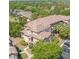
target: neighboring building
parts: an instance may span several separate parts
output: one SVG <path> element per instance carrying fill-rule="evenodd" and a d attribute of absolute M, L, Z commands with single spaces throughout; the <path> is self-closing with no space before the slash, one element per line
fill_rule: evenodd
<path fill-rule="evenodd" d="M 21 11 L 17 12 L 17 16 L 25 17 L 26 18 L 31 19 L 32 13 L 33 12 L 29 11 L 19 10 Z"/>
<path fill-rule="evenodd" d="M 10 11 L 10 13 L 15 15 L 18 16 L 22 17 L 26 19 L 31 19 L 32 15 L 32 12 L 31 11 L 27 11 L 15 9 L 10 9 L 9 13 Z"/>
<path fill-rule="evenodd" d="M 15 46 L 13 45 L 11 40 L 9 40 L 9 59 L 18 59 L 18 53 Z"/>
<path fill-rule="evenodd" d="M 16 16 L 17 10 L 18 9 L 11 9 L 8 11 L 12 14 L 15 14 Z"/>
<path fill-rule="evenodd" d="M 63 22 L 67 24 L 68 22 L 69 24 L 69 18 L 70 20 L 69 16 L 55 15 L 50 15 L 52 16 L 42 17 L 44 18 L 39 18 L 33 21 L 28 22 L 25 26 L 25 29 L 21 32 L 21 36 L 25 39 L 26 42 L 33 42 L 33 43 L 37 41 L 39 40 L 37 39 L 42 39 L 47 41 L 51 41 L 50 40 L 52 36 L 52 33 L 53 27 L 51 26 L 59 22 Z"/>

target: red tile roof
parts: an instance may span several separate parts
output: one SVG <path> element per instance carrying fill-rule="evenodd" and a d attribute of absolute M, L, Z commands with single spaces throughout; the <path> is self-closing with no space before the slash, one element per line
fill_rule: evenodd
<path fill-rule="evenodd" d="M 13 46 L 9 46 L 9 55 L 12 54 L 16 54 L 17 52 L 16 48 Z"/>
<path fill-rule="evenodd" d="M 66 16 L 58 15 L 50 15 L 52 16 L 42 17 L 44 18 L 39 18 L 26 24 L 25 26 L 30 27 L 30 29 L 31 31 L 38 32 L 47 28 L 52 24 L 56 23 L 60 21 L 66 21 L 70 19 L 70 16 Z"/>
<path fill-rule="evenodd" d="M 43 39 L 48 38 L 51 34 L 51 32 L 48 32 L 44 31 L 42 32 L 38 35 L 38 36 L 42 38 Z"/>
<path fill-rule="evenodd" d="M 52 16 L 42 17 L 44 18 L 39 18 L 26 24 L 25 26 L 26 26 L 24 30 L 21 32 L 25 34 L 23 35 L 30 36 L 31 36 L 35 38 L 44 38 L 42 39 L 47 38 L 51 35 L 51 32 L 47 32 L 42 30 L 48 29 L 51 25 L 52 24 L 62 21 L 67 21 L 71 18 L 69 16 L 55 15 L 50 15 Z M 30 31 L 38 32 L 40 33 L 36 35 L 32 34 L 28 34 L 27 32 L 29 28 Z M 41 31 L 43 32 L 40 32 Z"/>
<path fill-rule="evenodd" d="M 45 31 L 38 33 L 40 34 L 34 35 L 36 34 L 31 34 L 27 33 L 27 30 L 25 29 L 21 32 L 25 33 L 23 34 L 30 37 L 33 37 L 37 39 L 41 39 L 42 38 L 43 39 L 48 38 L 51 34 L 51 32 L 47 32 Z"/>

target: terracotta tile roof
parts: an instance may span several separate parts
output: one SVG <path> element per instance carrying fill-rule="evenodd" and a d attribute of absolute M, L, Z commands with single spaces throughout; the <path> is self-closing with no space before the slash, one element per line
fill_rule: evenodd
<path fill-rule="evenodd" d="M 64 16 L 60 15 L 56 16 L 58 15 L 50 15 L 52 16 L 42 17 L 44 18 L 39 18 L 26 24 L 25 26 L 26 26 L 24 30 L 22 32 L 23 34 L 30 37 L 39 38 L 44 38 L 42 39 L 47 38 L 51 35 L 51 32 L 44 31 L 42 30 L 48 29 L 51 25 L 52 24 L 56 23 L 60 21 L 68 21 L 70 17 L 68 16 Z M 29 28 L 29 31 L 39 32 L 40 33 L 36 35 L 34 34 L 28 34 L 27 32 Z M 40 32 L 41 31 L 43 32 Z"/>
<path fill-rule="evenodd" d="M 33 34 L 30 34 L 28 33 L 26 28 L 22 31 L 23 35 L 31 37 L 37 38 L 39 37 Z"/>
<path fill-rule="evenodd" d="M 49 25 L 56 23 L 60 21 L 65 21 L 70 19 L 70 17 L 68 16 L 56 15 L 50 15 L 52 16 L 42 17 L 44 18 L 39 18 L 26 24 L 25 26 L 30 27 L 30 29 L 31 31 L 38 32 L 43 30 L 49 27 L 51 26 Z"/>
<path fill-rule="evenodd" d="M 42 38 L 43 39 L 48 38 L 51 34 L 51 32 L 47 32 L 45 31 L 41 32 L 37 35 L 33 34 L 29 34 L 27 33 L 27 29 L 25 29 L 21 32 L 25 35 L 31 37 L 33 37 L 37 39 L 41 39 Z"/>
<path fill-rule="evenodd" d="M 9 55 L 12 54 L 16 54 L 17 52 L 16 48 L 13 46 L 9 46 Z"/>
<path fill-rule="evenodd" d="M 9 55 L 18 53 L 15 46 L 14 46 L 12 41 L 10 36 L 9 43 Z"/>
<path fill-rule="evenodd" d="M 43 39 L 48 38 L 51 34 L 51 32 L 48 32 L 44 31 L 42 32 L 38 35 L 38 36 L 42 38 Z"/>

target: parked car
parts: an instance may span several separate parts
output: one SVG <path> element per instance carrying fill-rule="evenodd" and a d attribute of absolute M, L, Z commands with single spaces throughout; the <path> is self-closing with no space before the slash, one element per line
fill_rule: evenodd
<path fill-rule="evenodd" d="M 70 59 L 70 40 L 66 40 L 63 45 L 64 46 L 62 46 L 64 50 L 62 54 L 60 59 Z"/>

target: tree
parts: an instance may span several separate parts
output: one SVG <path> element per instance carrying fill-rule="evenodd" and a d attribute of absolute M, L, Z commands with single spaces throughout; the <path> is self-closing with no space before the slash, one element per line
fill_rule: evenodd
<path fill-rule="evenodd" d="M 65 10 L 66 7 L 63 5 L 58 5 L 56 6 L 55 6 L 54 10 L 51 10 L 51 14 L 62 15 L 70 15 L 70 10 Z"/>
<path fill-rule="evenodd" d="M 55 27 L 55 31 L 60 35 L 60 37 L 64 39 L 69 38 L 69 36 L 70 32 L 68 31 L 70 31 L 68 26 L 66 24 L 60 23 L 58 24 L 57 24 L 53 27 Z"/>
<path fill-rule="evenodd" d="M 21 17 L 17 18 L 19 19 L 19 24 L 23 26 L 26 24 L 26 20 Z"/>
<path fill-rule="evenodd" d="M 10 22 L 9 24 L 10 26 L 9 27 L 10 33 L 9 31 L 10 36 L 15 37 L 20 37 L 21 35 L 21 31 L 24 26 L 24 23 L 25 25 L 26 21 L 20 17 L 18 18 L 19 22 Z"/>
<path fill-rule="evenodd" d="M 49 41 L 49 43 L 41 41 L 40 41 L 37 43 L 32 47 L 33 59 L 59 59 L 61 54 L 63 50 L 63 49 L 59 47 L 56 43 L 56 41 L 51 42 L 51 44 Z"/>
<path fill-rule="evenodd" d="M 20 32 L 22 28 L 22 26 L 17 23 L 13 22 L 10 22 L 10 28 L 9 26 L 10 33 L 9 31 L 10 36 L 15 37 L 16 37 L 20 36 Z"/>

